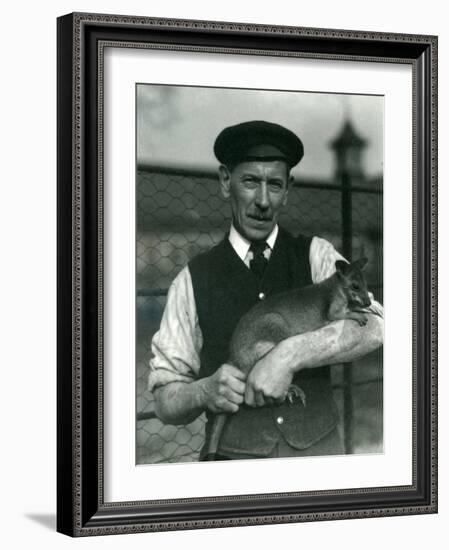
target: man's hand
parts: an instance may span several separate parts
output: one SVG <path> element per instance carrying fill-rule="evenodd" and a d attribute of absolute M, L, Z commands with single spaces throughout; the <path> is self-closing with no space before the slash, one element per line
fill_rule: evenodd
<path fill-rule="evenodd" d="M 238 411 L 239 405 L 244 402 L 245 386 L 245 376 L 240 370 L 233 366 L 228 364 L 224 364 L 211 376 L 201 380 L 202 398 L 203 407 L 215 413 L 234 413 Z"/>
<path fill-rule="evenodd" d="M 286 362 L 281 360 L 283 358 L 278 356 L 275 349 L 258 361 L 249 374 L 246 385 L 245 398 L 245 403 L 250 406 L 255 407 L 282 403 L 285 399 L 293 377 L 293 373 Z"/>

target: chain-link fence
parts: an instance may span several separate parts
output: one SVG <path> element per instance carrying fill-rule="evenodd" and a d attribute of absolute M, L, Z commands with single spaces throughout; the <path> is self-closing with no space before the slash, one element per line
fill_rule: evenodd
<path fill-rule="evenodd" d="M 216 173 L 155 167 L 140 167 L 137 176 L 137 463 L 196 461 L 204 439 L 204 420 L 203 415 L 188 426 L 166 426 L 155 417 L 152 395 L 147 391 L 148 366 L 152 336 L 157 331 L 165 304 L 168 287 L 174 278 L 190 259 L 218 243 L 230 226 L 230 205 L 221 197 Z M 350 382 L 344 374 L 344 367 L 335 366 L 332 373 L 336 402 L 347 425 L 343 426 L 352 452 L 376 452 L 382 450 L 383 405 L 382 354 L 380 350 L 364 358 L 353 366 Z M 293 234 L 301 233 L 320 236 L 332 242 L 337 249 L 342 250 L 343 221 L 342 200 L 342 188 L 332 182 L 298 181 L 290 191 L 288 204 L 279 223 Z M 352 230 L 351 244 L 354 259 L 365 254 L 370 260 L 366 272 L 369 285 L 377 300 L 382 302 L 382 180 L 360 181 L 353 185 L 351 194 Z M 348 389 L 352 404 L 348 410 Z"/>

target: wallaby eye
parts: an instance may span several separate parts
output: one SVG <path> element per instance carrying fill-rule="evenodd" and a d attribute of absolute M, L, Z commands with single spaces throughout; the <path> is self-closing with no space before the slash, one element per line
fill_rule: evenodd
<path fill-rule="evenodd" d="M 356 283 L 353 283 L 352 285 L 352 289 L 356 291 L 360 290 L 360 286 Z"/>

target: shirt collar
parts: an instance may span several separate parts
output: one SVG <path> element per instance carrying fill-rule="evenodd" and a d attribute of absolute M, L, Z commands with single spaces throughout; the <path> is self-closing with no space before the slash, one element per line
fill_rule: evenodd
<path fill-rule="evenodd" d="M 233 225 L 231 225 L 229 236 L 229 241 L 230 243 L 241 260 L 244 261 L 245 258 L 249 250 L 251 243 L 250 241 L 246 239 L 237 231 Z M 266 240 L 266 242 L 270 248 L 272 250 L 276 241 L 279 229 L 277 223 Z"/>

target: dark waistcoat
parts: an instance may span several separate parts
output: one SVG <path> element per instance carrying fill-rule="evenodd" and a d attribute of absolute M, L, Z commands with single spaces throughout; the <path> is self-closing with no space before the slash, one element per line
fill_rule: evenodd
<path fill-rule="evenodd" d="M 238 256 L 227 238 L 209 251 L 194 258 L 189 264 L 199 323 L 203 337 L 203 346 L 200 357 L 201 361 L 200 377 L 211 376 L 228 358 L 228 347 L 233 332 L 240 318 L 264 295 L 269 295 L 312 283 L 309 259 L 310 238 L 299 236 L 295 238 L 280 228 L 276 242 L 262 280 L 260 283 Z M 337 421 L 336 407 L 333 399 L 328 366 L 315 369 L 304 370 L 295 375 L 294 382 L 303 389 L 306 395 L 306 407 L 299 401 L 272 407 L 251 408 L 243 405 L 236 414 L 230 416 L 224 429 L 219 448 L 220 454 L 232 453 L 265 456 L 271 452 L 282 435 L 294 449 L 307 449 L 335 428 Z M 206 444 L 209 436 L 213 415 L 209 412 L 206 428 Z"/>

